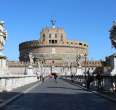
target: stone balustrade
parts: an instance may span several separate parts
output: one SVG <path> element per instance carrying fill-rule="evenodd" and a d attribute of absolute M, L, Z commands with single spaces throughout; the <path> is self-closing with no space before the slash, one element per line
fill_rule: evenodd
<path fill-rule="evenodd" d="M 35 75 L 5 75 L 7 76 L 4 75 L 2 76 L 0 76 L 0 92 L 5 91 L 10 91 L 18 87 L 24 86 L 24 85 L 35 82 L 41 79 L 37 79 L 37 76 Z"/>
<path fill-rule="evenodd" d="M 113 86 L 116 86 L 116 76 L 102 76 L 101 79 L 97 79 L 97 77 L 95 76 L 90 77 L 92 78 L 92 81 L 90 83 L 90 87 L 94 89 L 98 89 L 98 81 L 100 81 L 100 87 L 101 85 L 100 89 L 103 90 L 109 91 L 113 91 Z M 88 78 L 87 76 L 83 75 L 72 76 L 74 77 L 71 79 L 71 75 L 67 75 L 69 76 L 62 76 L 63 79 L 72 80 L 75 82 L 76 82 L 81 85 L 86 87 L 87 82 Z"/>

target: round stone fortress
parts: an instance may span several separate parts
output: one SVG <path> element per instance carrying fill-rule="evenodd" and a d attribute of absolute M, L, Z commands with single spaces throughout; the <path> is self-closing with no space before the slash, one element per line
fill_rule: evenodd
<path fill-rule="evenodd" d="M 19 59 L 22 62 L 29 62 L 30 58 L 29 57 L 31 53 L 32 58 L 34 63 L 40 61 L 44 61 L 45 64 L 48 65 L 54 64 L 56 66 L 63 66 L 69 59 L 72 63 L 76 61 L 76 56 L 78 56 L 85 57 L 83 56 L 87 55 L 87 51 L 88 45 L 85 43 L 84 43 L 77 41 L 73 41 L 67 40 L 66 34 L 63 28 L 58 28 L 56 27 L 54 22 L 52 22 L 52 26 L 51 27 L 47 27 L 43 28 L 41 32 L 40 33 L 40 38 L 39 40 L 35 40 L 23 42 L 20 44 L 19 45 L 20 56 Z"/>

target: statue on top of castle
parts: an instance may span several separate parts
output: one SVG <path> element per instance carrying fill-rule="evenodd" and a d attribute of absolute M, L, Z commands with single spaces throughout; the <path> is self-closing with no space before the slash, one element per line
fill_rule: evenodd
<path fill-rule="evenodd" d="M 56 21 L 53 17 L 51 20 L 52 28 L 55 28 L 55 25 Z"/>
<path fill-rule="evenodd" d="M 33 63 L 33 57 L 32 53 L 29 53 L 29 59 L 31 66 Z"/>

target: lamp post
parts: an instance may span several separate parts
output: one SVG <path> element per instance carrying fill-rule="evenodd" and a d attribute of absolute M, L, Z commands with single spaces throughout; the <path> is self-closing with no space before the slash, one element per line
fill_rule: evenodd
<path fill-rule="evenodd" d="M 24 75 L 27 75 L 26 68 L 26 61 L 27 55 L 25 53 L 24 57 L 25 63 L 24 61 L 25 66 Z"/>

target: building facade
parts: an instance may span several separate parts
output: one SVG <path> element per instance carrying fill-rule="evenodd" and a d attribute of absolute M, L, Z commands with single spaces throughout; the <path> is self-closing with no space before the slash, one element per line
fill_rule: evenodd
<path fill-rule="evenodd" d="M 61 66 L 65 64 L 63 63 L 68 63 L 68 62 L 72 63 L 76 62 L 76 60 L 77 56 L 81 56 L 81 58 L 85 58 L 83 57 L 87 56 L 87 51 L 88 45 L 85 43 L 84 43 L 77 41 L 72 41 L 68 40 L 65 32 L 63 28 L 59 28 L 54 25 L 56 24 L 52 22 L 52 26 L 51 27 L 47 27 L 43 28 L 41 32 L 40 33 L 40 38 L 39 40 L 35 40 L 23 42 L 19 44 L 19 49 L 20 53 L 19 60 L 22 62 L 29 62 L 30 60 L 29 55 L 31 54 L 33 61 L 33 63 L 44 60 L 43 61 L 46 65 L 50 65 Z"/>

